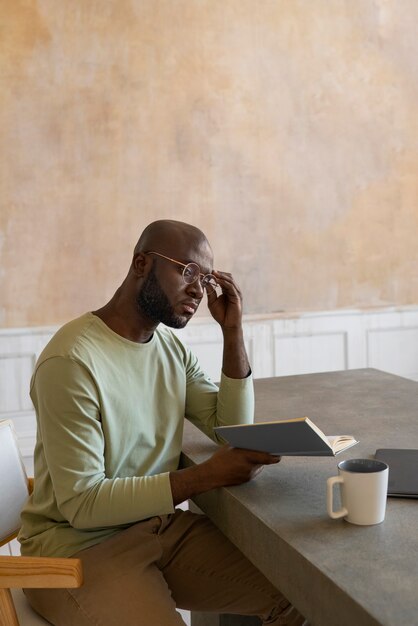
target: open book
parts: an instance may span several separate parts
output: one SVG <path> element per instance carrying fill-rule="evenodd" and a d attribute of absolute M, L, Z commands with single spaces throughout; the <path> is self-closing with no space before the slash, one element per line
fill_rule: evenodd
<path fill-rule="evenodd" d="M 234 447 L 268 452 L 272 454 L 284 456 L 333 456 L 359 443 L 354 437 L 346 435 L 338 436 L 326 436 L 308 417 L 289 420 L 249 424 L 215 427 L 216 433 Z"/>

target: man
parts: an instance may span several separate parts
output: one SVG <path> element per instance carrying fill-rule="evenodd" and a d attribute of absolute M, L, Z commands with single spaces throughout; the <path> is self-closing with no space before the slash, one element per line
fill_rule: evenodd
<path fill-rule="evenodd" d="M 261 615 L 264 624 L 301 624 L 304 620 L 252 565 L 231 545 L 206 517 L 173 508 L 194 495 L 222 486 L 240 484 L 251 479 L 263 465 L 277 462 L 279 458 L 263 453 L 221 447 L 210 459 L 194 467 L 178 470 L 184 415 L 213 438 L 213 426 L 253 420 L 253 385 L 243 340 L 240 291 L 230 274 L 213 270 L 213 255 L 208 241 L 200 230 L 182 222 L 161 220 L 148 225 L 138 241 L 127 277 L 108 304 L 67 324 L 57 332 L 38 359 L 31 385 L 31 396 L 38 416 L 34 491 L 23 512 L 20 538 L 23 555 L 76 556 L 83 561 L 84 585 L 78 590 L 25 590 L 33 607 L 52 623 L 61 626 L 114 625 L 175 626 L 184 623 L 175 608 L 256 615 Z M 209 311 L 222 328 L 224 342 L 222 374 L 219 389 L 205 376 L 194 357 L 167 327 L 184 328 L 197 309 L 206 289 Z"/>

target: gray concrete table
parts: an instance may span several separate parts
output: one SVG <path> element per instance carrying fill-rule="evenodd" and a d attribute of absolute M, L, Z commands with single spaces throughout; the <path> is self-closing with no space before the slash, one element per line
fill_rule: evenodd
<path fill-rule="evenodd" d="M 347 458 L 372 457 L 378 447 L 418 448 L 418 383 L 372 369 L 365 369 L 257 380 L 255 384 L 256 396 L 256 421 L 263 421 L 309 416 L 326 434 L 353 434 L 361 443 L 334 458 L 286 457 L 277 465 L 268 467 L 254 480 L 244 485 L 216 490 L 197 497 L 194 501 L 230 539 L 315 626 L 418 626 L 418 500 L 388 498 L 386 519 L 382 525 L 363 527 L 328 518 L 326 511 L 326 479 L 336 473 L 336 463 Z M 183 466 L 201 462 L 217 448 L 205 435 L 189 424 L 184 435 Z M 255 621 L 233 621 L 216 623 L 251 624 Z M 191 623 L 213 624 L 209 617 Z"/>

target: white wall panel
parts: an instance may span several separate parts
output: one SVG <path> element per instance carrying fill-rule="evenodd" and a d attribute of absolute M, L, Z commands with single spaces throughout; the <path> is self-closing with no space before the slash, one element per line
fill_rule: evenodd
<path fill-rule="evenodd" d="M 28 392 L 30 380 L 37 356 L 34 353 L 10 354 L 0 354 L 0 414 L 15 411 L 26 411 L 32 408 Z"/>
<path fill-rule="evenodd" d="M 190 348 L 197 357 L 202 368 L 210 377 L 214 382 L 219 381 L 221 372 L 222 356 L 222 350 L 223 348 L 222 341 L 211 342 L 206 339 L 202 338 L 201 342 L 196 340 L 187 342 Z"/>
<path fill-rule="evenodd" d="M 346 332 L 338 333 L 322 333 L 307 335 L 298 335 L 282 336 L 274 335 L 274 375 L 279 376 L 341 370 L 347 369 L 347 349 Z"/>
<path fill-rule="evenodd" d="M 368 330 L 367 335 L 368 357 L 369 366 L 384 370 L 393 373 L 412 378 L 418 381 L 418 326 L 416 327 L 404 327 L 385 329 Z"/>

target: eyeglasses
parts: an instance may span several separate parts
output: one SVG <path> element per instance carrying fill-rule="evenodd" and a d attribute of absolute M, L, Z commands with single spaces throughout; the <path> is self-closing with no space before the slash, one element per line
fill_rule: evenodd
<path fill-rule="evenodd" d="M 205 274 L 201 273 L 199 265 L 193 262 L 185 264 L 176 260 L 159 253 L 150 251 L 146 254 L 153 254 L 163 258 L 184 268 L 182 274 L 183 279 L 186 284 L 193 284 L 199 279 L 202 287 L 206 288 L 209 286 L 213 288 L 217 288 L 217 282 L 215 277 L 211 274 Z"/>

